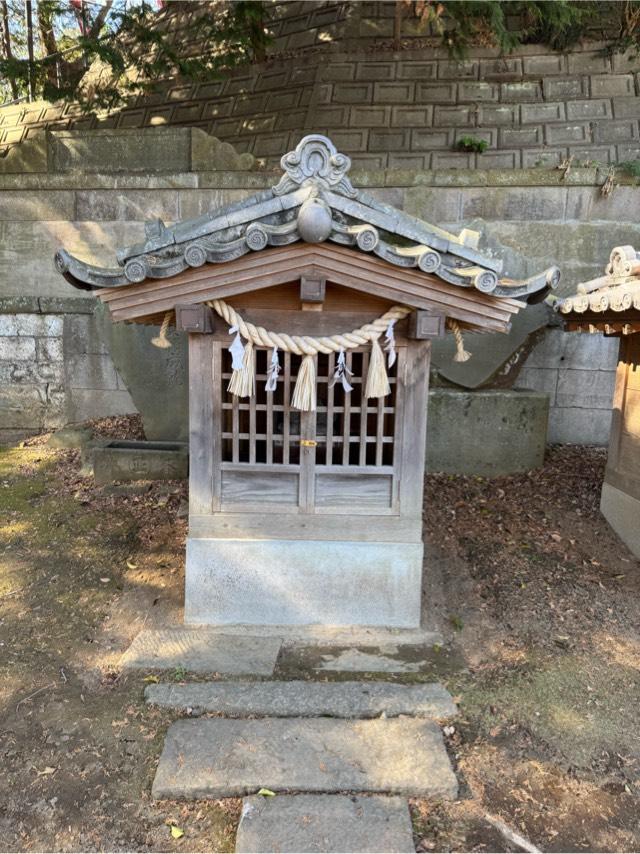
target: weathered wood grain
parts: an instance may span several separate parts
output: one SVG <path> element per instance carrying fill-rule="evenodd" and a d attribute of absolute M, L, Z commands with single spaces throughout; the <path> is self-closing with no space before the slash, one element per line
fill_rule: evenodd
<path fill-rule="evenodd" d="M 200 514 L 213 512 L 216 507 L 214 503 L 214 466 L 219 463 L 219 415 L 217 418 L 219 395 L 213 395 L 214 383 L 214 365 L 213 342 L 210 335 L 193 334 L 189 336 L 189 438 L 190 456 L 189 479 L 189 503 L 190 513 Z"/>
<path fill-rule="evenodd" d="M 402 512 L 413 515 L 421 511 L 423 496 L 423 482 L 425 466 L 427 412 L 429 370 L 431 347 L 431 341 L 422 341 L 414 346 L 406 348 L 406 360 L 399 378 L 400 385 L 403 390 L 403 409 L 400 421 L 402 433 L 396 443 L 396 449 L 401 458 L 400 469 L 400 487 L 399 498 Z"/>
<path fill-rule="evenodd" d="M 270 505 L 298 504 L 299 475 L 292 473 L 288 474 L 273 470 L 261 472 L 236 470 L 237 471 L 223 471 L 222 478 L 222 492 L 221 499 L 223 508 L 229 504 L 246 504 L 255 503 L 263 505 L 266 512 Z"/>
<path fill-rule="evenodd" d="M 361 474 L 357 477 L 334 474 L 325 475 L 318 473 L 316 477 L 315 492 L 315 503 L 317 507 L 327 506 L 351 508 L 366 507 L 381 507 L 390 508 L 392 499 L 392 477 Z"/>
<path fill-rule="evenodd" d="M 418 308 L 441 310 L 449 316 L 480 330 L 506 331 L 511 315 L 523 307 L 523 302 L 511 299 L 500 299 L 483 294 L 473 288 L 456 287 L 427 274 L 408 269 L 397 269 L 378 258 L 357 253 L 345 248 L 325 244 L 315 245 L 296 244 L 248 255 L 219 267 L 210 266 L 191 269 L 169 279 L 152 281 L 126 287 L 100 290 L 98 297 L 109 304 L 114 320 L 131 320 L 173 309 L 176 303 L 202 302 L 215 296 L 226 299 L 238 294 L 289 283 L 307 275 L 322 274 L 332 283 Z"/>

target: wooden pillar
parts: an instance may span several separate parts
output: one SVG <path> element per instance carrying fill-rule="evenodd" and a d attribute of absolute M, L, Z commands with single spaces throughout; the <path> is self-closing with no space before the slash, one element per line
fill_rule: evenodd
<path fill-rule="evenodd" d="M 421 518 L 422 510 L 424 477 L 428 429 L 427 414 L 431 344 L 431 340 L 418 340 L 408 350 L 404 369 L 404 375 L 401 379 L 404 389 L 404 410 L 401 415 L 402 433 L 399 444 L 399 450 L 402 455 L 400 483 L 400 497 L 401 505 L 413 508 L 417 518 Z"/>
<path fill-rule="evenodd" d="M 217 456 L 217 440 L 218 432 L 215 428 L 214 415 L 214 366 L 213 339 L 212 335 L 189 334 L 189 453 L 190 457 L 189 474 L 189 515 L 209 515 L 215 510 L 214 503 L 214 461 Z"/>
<path fill-rule="evenodd" d="M 614 398 L 608 460 L 602 492 L 601 509 L 608 521 L 621 538 L 636 555 L 640 556 L 640 332 L 621 337 Z"/>

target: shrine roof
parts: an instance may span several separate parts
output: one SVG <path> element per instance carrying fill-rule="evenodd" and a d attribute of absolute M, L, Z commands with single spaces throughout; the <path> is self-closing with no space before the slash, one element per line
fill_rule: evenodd
<path fill-rule="evenodd" d="M 561 314 L 569 330 L 574 331 L 604 332 L 608 334 L 628 334 L 632 332 L 640 331 L 640 255 L 631 245 L 615 247 L 611 252 L 609 262 L 605 268 L 604 275 L 578 285 L 575 294 L 557 300 L 554 307 Z"/>
<path fill-rule="evenodd" d="M 167 225 L 159 219 L 145 223 L 146 240 L 116 251 L 116 265 L 104 268 L 81 261 L 62 248 L 55 255 L 56 268 L 74 287 L 87 290 L 119 288 L 156 279 L 168 279 L 190 268 L 233 261 L 250 252 L 256 253 L 301 241 L 310 244 L 333 243 L 378 256 L 395 268 L 413 268 L 427 279 L 435 276 L 447 283 L 494 297 L 539 302 L 559 282 L 560 272 L 555 266 L 529 278 L 517 280 L 502 275 L 503 260 L 478 250 L 479 234 L 464 228 L 458 235 L 411 216 L 352 186 L 349 176 L 350 158 L 338 152 L 329 139 L 316 133 L 303 138 L 295 150 L 282 156 L 283 175 L 275 187 L 238 202 L 215 209 L 200 217 Z"/>

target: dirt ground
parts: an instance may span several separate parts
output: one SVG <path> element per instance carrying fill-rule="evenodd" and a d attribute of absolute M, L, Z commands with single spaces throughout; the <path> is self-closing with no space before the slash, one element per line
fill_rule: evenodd
<path fill-rule="evenodd" d="M 457 699 L 462 713 L 446 736 L 461 784 L 461 800 L 454 804 L 412 803 L 416 845 L 419 851 L 516 851 L 489 820 L 498 819 L 545 851 L 638 851 L 640 845 L 640 566 L 599 516 L 598 503 L 606 456 L 601 449 L 550 447 L 544 469 L 515 477 L 488 479 L 433 475 L 425 483 L 425 533 L 429 543 L 425 598 L 447 636 L 446 646 L 433 652 L 433 673 L 411 674 L 414 679 L 441 678 Z M 0 452 L 0 849 L 10 851 L 175 851 L 232 851 L 240 801 L 151 802 L 150 786 L 170 715 L 144 706 L 142 697 L 148 674 L 123 675 L 118 668 L 119 657 L 140 629 L 175 621 L 181 607 L 186 485 L 169 483 L 97 488 L 81 474 L 79 451 L 52 451 L 38 440 Z M 134 419 L 112 419 L 93 426 L 107 435 L 131 436 L 140 428 Z M 308 679 L 304 659 L 291 663 L 289 674 Z M 176 840 L 171 824 L 185 832 Z"/>

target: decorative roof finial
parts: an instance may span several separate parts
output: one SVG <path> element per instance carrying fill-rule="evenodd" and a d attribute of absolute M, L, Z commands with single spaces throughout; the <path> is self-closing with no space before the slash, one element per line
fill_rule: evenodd
<path fill-rule="evenodd" d="M 319 134 L 306 135 L 293 150 L 281 157 L 281 165 L 285 173 L 273 190 L 276 195 L 283 195 L 310 183 L 326 189 L 332 189 L 343 195 L 354 198 L 357 194 L 346 174 L 350 170 L 351 162 L 349 157 L 339 152 L 328 138 Z"/>

